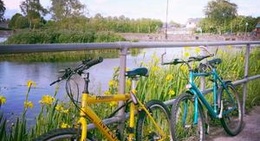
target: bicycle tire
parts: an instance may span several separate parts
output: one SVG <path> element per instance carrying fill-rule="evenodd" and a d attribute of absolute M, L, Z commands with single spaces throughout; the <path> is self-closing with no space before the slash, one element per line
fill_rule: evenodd
<path fill-rule="evenodd" d="M 63 129 L 58 129 L 52 130 L 40 136 L 33 140 L 34 141 L 71 141 L 75 140 L 75 141 L 79 140 L 80 137 L 78 133 L 79 132 L 78 129 L 74 128 L 61 128 Z M 90 136 L 92 136 L 89 132 L 88 134 L 87 141 L 96 141 Z"/>
<path fill-rule="evenodd" d="M 242 129 L 243 117 L 242 113 L 242 109 L 238 94 L 234 87 L 232 83 L 228 83 L 227 82 L 226 87 L 228 90 L 230 95 L 228 95 L 228 93 L 225 89 L 221 89 L 220 97 L 219 97 L 222 102 L 223 100 L 223 116 L 220 120 L 222 125 L 224 129 L 229 135 L 234 136 L 238 134 Z M 230 113 L 229 111 L 234 108 L 235 106 L 235 110 L 232 110 Z M 227 113 L 229 114 L 224 114 Z"/>
<path fill-rule="evenodd" d="M 158 125 L 163 128 L 164 133 L 168 134 L 167 135 L 167 139 L 164 140 L 168 141 L 171 140 L 170 131 L 170 117 L 169 119 L 170 113 L 168 108 L 162 101 L 156 100 L 152 100 L 148 102 L 147 102 L 145 106 L 149 111 Z M 160 135 L 159 134 L 155 129 L 154 124 L 151 123 L 150 118 L 149 118 L 144 110 L 142 110 L 137 114 L 139 114 L 138 116 L 136 128 L 136 141 L 142 141 L 147 140 L 151 141 L 161 139 Z"/>
<path fill-rule="evenodd" d="M 187 141 L 194 140 L 199 141 L 203 141 L 205 137 L 205 129 L 204 125 L 205 125 L 203 110 L 201 105 L 199 101 L 198 106 L 198 123 L 194 123 L 194 102 L 193 97 L 191 94 L 187 93 L 183 93 L 176 98 L 173 103 L 171 111 L 171 133 L 173 140 L 180 141 L 189 140 Z"/>

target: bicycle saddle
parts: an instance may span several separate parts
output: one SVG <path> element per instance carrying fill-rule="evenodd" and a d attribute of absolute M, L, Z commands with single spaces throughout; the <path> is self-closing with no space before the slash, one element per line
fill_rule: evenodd
<path fill-rule="evenodd" d="M 216 59 L 213 59 L 209 61 L 208 62 L 210 66 L 215 66 L 221 63 L 223 61 L 219 58 L 214 58 Z"/>
<path fill-rule="evenodd" d="M 137 68 L 126 72 L 125 76 L 132 78 L 136 77 L 137 76 L 147 76 L 148 74 L 148 69 L 143 67 L 139 67 L 141 68 Z"/>

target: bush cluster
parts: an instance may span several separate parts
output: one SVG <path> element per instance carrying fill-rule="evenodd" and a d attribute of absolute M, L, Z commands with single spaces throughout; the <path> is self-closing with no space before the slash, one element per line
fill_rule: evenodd
<path fill-rule="evenodd" d="M 110 42 L 121 41 L 125 41 L 125 39 L 120 35 L 113 32 L 105 31 L 100 32 L 88 31 L 83 32 L 79 31 L 63 30 L 56 30 L 58 31 L 52 30 L 27 30 L 29 31 L 24 31 L 15 33 L 14 35 L 10 36 L 6 42 L 8 44 L 34 44 L 55 43 L 81 43 L 102 42 Z"/>

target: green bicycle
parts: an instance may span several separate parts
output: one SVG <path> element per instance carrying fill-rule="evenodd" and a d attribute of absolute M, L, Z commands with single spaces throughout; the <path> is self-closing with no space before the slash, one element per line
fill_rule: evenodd
<path fill-rule="evenodd" d="M 190 57 L 186 60 L 176 58 L 172 62 L 162 63 L 164 65 L 172 65 L 182 64 L 187 66 L 189 70 L 189 82 L 186 87 L 187 91 L 178 96 L 174 101 L 171 111 L 171 133 L 173 139 L 179 141 L 186 140 L 190 141 L 196 140 L 203 141 L 205 138 L 206 126 L 204 118 L 205 118 L 202 105 L 207 109 L 209 114 L 211 118 L 219 119 L 222 125 L 225 130 L 229 135 L 234 136 L 238 134 L 241 130 L 243 121 L 242 110 L 238 94 L 233 85 L 230 81 L 226 81 L 221 78 L 218 73 L 216 69 L 217 65 L 223 61 L 219 58 L 215 58 L 205 63 L 200 63 L 198 67 L 192 68 L 191 62 L 200 61 L 206 58 L 214 56 L 210 54 L 205 56 Z M 195 82 L 195 78 L 199 77 L 210 77 L 213 84 L 212 88 L 213 94 L 213 101 L 212 103 L 207 100 Z"/>

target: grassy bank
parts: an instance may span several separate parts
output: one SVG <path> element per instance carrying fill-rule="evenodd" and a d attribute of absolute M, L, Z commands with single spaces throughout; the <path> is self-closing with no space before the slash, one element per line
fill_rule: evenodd
<path fill-rule="evenodd" d="M 56 52 L 49 52 L 33 53 L 13 54 L 8 54 L 0 55 L 0 61 L 20 62 L 72 62 L 79 61 L 83 60 L 87 58 L 92 58 L 96 57 L 101 56 L 104 58 L 118 58 L 119 56 L 120 51 L 119 50 L 111 49 L 104 49 L 100 50 L 90 50 L 76 51 Z M 133 56 L 135 56 L 139 54 L 140 53 L 140 49 L 130 49 L 130 54 Z"/>

